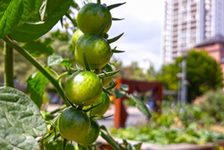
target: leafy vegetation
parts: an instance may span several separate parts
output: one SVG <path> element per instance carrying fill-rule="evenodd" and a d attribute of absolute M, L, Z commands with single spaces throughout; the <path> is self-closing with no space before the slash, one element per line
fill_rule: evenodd
<path fill-rule="evenodd" d="M 167 105 L 163 107 L 163 111 L 162 115 L 154 113 L 148 124 L 141 125 L 137 126 L 128 127 L 124 129 L 111 129 L 112 134 L 117 137 L 132 140 L 160 144 L 170 144 L 185 143 L 200 144 L 204 144 L 208 142 L 214 142 L 220 139 L 224 139 L 224 134 L 217 131 L 212 130 L 211 126 L 217 123 L 215 119 L 209 112 L 203 111 L 203 107 L 192 105 L 186 105 L 185 107 L 181 107 L 175 106 Z"/>
<path fill-rule="evenodd" d="M 200 108 L 201 108 L 203 112 L 207 112 L 215 121 L 216 122 L 223 125 L 224 123 L 224 112 L 223 107 L 224 109 L 224 102 L 223 104 L 224 98 L 224 94 L 222 90 L 218 90 L 220 91 L 212 91 L 205 94 L 202 101 L 198 104 Z"/>
<path fill-rule="evenodd" d="M 218 63 L 204 51 L 196 51 L 192 50 L 187 53 L 186 57 L 187 67 L 186 65 L 187 86 L 188 92 L 187 97 L 189 102 L 190 102 L 199 96 L 210 90 L 215 90 L 220 88 L 223 86 L 222 83 L 223 80 L 222 73 L 221 69 Z M 167 65 L 164 66 L 158 74 L 158 80 L 159 80 L 164 84 L 167 89 L 177 91 L 179 86 L 178 84 L 179 80 L 178 78 L 178 74 L 181 73 L 181 69 L 180 65 L 183 59 L 184 58 L 180 57 L 176 59 L 174 63 Z"/>

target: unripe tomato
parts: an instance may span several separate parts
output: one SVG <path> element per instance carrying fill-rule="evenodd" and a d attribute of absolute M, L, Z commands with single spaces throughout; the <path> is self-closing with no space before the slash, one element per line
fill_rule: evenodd
<path fill-rule="evenodd" d="M 77 63 L 83 67 L 85 67 L 84 56 L 85 55 L 87 63 L 88 63 L 91 69 L 100 69 L 102 68 L 109 62 L 112 55 L 112 52 L 108 43 L 105 39 L 99 36 L 95 35 L 82 35 L 76 43 L 75 55 L 75 59 Z"/>
<path fill-rule="evenodd" d="M 65 92 L 66 95 L 71 102 L 78 105 L 83 106 L 90 105 L 94 103 L 100 95 L 100 94 L 102 91 L 102 84 L 100 78 L 94 73 L 90 71 L 81 71 L 83 72 L 76 73 L 69 76 L 65 82 L 64 88 Z"/>
<path fill-rule="evenodd" d="M 91 144 L 96 141 L 96 138 L 97 140 L 99 134 L 100 128 L 97 122 L 93 120 L 91 120 L 91 123 L 90 128 L 88 134 L 84 139 L 80 140 L 80 144 L 86 146 L 90 145 Z"/>
<path fill-rule="evenodd" d="M 87 136 L 88 136 L 91 125 L 91 123 L 88 117 L 85 113 L 80 110 L 76 109 L 72 107 L 70 107 L 66 109 L 59 115 L 58 122 L 59 131 L 62 137 L 68 140 L 72 140 L 78 143 L 82 142 L 83 139 Z"/>
<path fill-rule="evenodd" d="M 98 106 L 93 108 L 93 109 L 90 110 L 90 115 L 93 116 L 101 116 L 108 110 L 110 103 L 110 101 L 108 95 L 104 92 L 103 91 L 98 99 L 97 98 L 96 104 L 100 104 Z"/>
<path fill-rule="evenodd" d="M 100 4 L 90 3 L 88 4 L 87 4 L 80 9 L 77 16 L 77 25 L 78 27 L 83 33 L 88 34 L 99 34 L 106 33 L 110 28 L 112 23 L 112 19 L 110 11 L 108 10 L 106 6 Z"/>
<path fill-rule="evenodd" d="M 75 31 L 72 37 L 72 44 L 74 48 L 76 45 L 76 43 L 78 40 L 83 34 L 83 32 L 79 29 L 75 30 Z"/>

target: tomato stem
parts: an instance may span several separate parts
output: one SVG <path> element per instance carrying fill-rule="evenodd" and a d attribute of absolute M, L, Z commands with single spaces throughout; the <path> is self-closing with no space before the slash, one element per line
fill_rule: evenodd
<path fill-rule="evenodd" d="M 47 78 L 56 89 L 61 97 L 73 107 L 75 107 L 76 108 L 72 102 L 66 97 L 59 83 L 50 72 L 43 67 L 30 53 L 21 47 L 14 41 L 8 37 L 6 37 L 5 36 L 4 41 L 6 41 L 7 45 L 8 45 L 12 48 L 13 48 L 23 56 L 34 66 Z"/>
<path fill-rule="evenodd" d="M 119 145 L 111 136 L 104 133 L 104 131 L 101 131 L 100 133 L 102 138 L 106 141 L 116 150 L 121 150 L 122 149 Z"/>
<path fill-rule="evenodd" d="M 5 41 L 4 46 L 4 71 L 5 69 L 4 78 L 4 85 L 7 86 L 14 87 L 13 71 L 13 50 Z"/>
<path fill-rule="evenodd" d="M 100 4 L 101 4 L 101 0 L 97 0 L 97 3 Z"/>

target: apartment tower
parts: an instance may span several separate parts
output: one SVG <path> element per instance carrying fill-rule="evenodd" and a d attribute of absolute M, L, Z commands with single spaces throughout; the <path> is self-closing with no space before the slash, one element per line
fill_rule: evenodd
<path fill-rule="evenodd" d="M 224 0 L 165 0 L 165 16 L 163 38 L 163 63 L 169 63 L 173 61 L 173 59 L 181 55 L 185 51 L 193 47 L 197 44 L 202 42 L 207 39 L 218 34 L 224 35 Z"/>

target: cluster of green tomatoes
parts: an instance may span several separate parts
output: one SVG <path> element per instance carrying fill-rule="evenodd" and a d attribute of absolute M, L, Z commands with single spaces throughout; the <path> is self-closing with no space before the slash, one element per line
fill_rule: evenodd
<path fill-rule="evenodd" d="M 76 62 L 80 69 L 80 70 L 67 77 L 64 83 L 64 89 L 67 99 L 71 102 L 72 106 L 68 107 L 60 113 L 58 120 L 58 125 L 59 131 L 62 137 L 68 140 L 72 140 L 81 145 L 86 146 L 90 145 L 95 142 L 99 134 L 100 130 L 99 124 L 97 123 L 96 118 L 101 116 L 102 117 L 109 107 L 110 102 L 109 98 L 108 93 L 103 90 L 112 80 L 112 76 L 106 77 L 102 75 L 106 75 L 108 71 L 114 71 L 114 68 L 109 63 L 113 53 L 113 51 L 110 46 L 107 33 L 111 26 L 112 22 L 112 17 L 110 12 L 110 8 L 105 5 L 98 3 L 88 3 L 83 6 L 79 11 L 76 19 L 78 28 L 75 32 L 72 39 L 73 46 L 75 47 L 74 56 Z"/>

